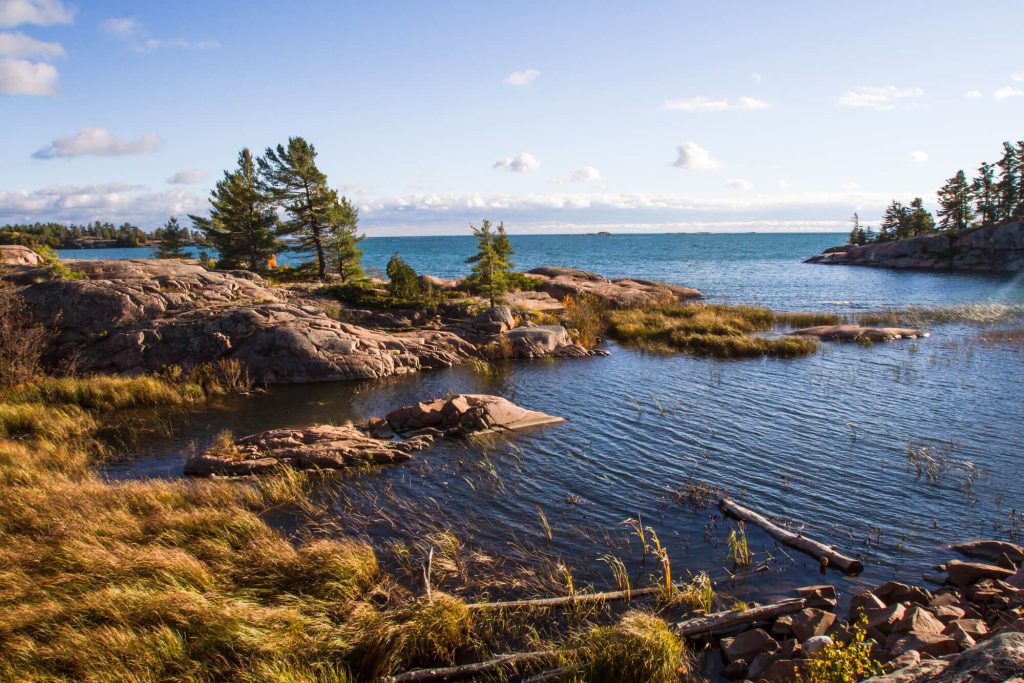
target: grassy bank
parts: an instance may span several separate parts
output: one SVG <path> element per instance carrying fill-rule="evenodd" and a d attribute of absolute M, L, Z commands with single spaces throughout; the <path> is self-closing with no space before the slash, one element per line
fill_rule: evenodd
<path fill-rule="evenodd" d="M 430 599 L 412 594 L 381 571 L 371 545 L 332 533 L 330 538 L 287 539 L 260 519 L 266 509 L 302 499 L 302 475 L 246 480 L 176 480 L 106 481 L 95 475 L 95 463 L 107 453 L 96 432 L 117 422 L 119 412 L 144 407 L 160 410 L 196 407 L 219 389 L 186 379 L 97 377 L 91 378 L 41 378 L 0 392 L 0 681 L 264 681 L 297 682 L 367 680 L 414 667 L 480 659 L 512 647 L 555 649 L 558 662 L 585 671 L 620 671 L 616 680 L 676 681 L 683 647 L 658 616 L 633 613 L 616 625 L 610 613 L 581 613 L 551 628 L 506 614 L 470 613 L 462 599 L 435 591 Z"/>

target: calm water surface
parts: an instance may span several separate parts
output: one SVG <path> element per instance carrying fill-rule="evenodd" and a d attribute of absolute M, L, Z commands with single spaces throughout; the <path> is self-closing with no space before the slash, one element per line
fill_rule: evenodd
<path fill-rule="evenodd" d="M 459 368 L 382 381 L 275 387 L 262 396 L 229 398 L 208 411 L 175 419 L 172 434 L 107 467 L 109 477 L 179 476 L 184 452 L 207 445 L 221 428 L 241 434 L 274 427 L 361 419 L 451 391 L 498 393 L 522 405 L 568 418 L 568 423 L 516 435 L 507 442 L 442 443 L 402 466 L 317 483 L 315 496 L 346 531 L 381 541 L 419 539 L 427 526 L 449 528 L 471 547 L 493 556 L 560 559 L 572 568 L 576 579 L 607 587 L 613 579 L 601 556 L 612 553 L 640 572 L 641 551 L 622 521 L 639 516 L 657 532 L 668 549 L 676 576 L 704 568 L 721 577 L 729 522 L 678 497 L 676 492 L 691 478 L 712 484 L 752 507 L 806 524 L 808 532 L 862 556 L 868 569 L 857 579 L 828 578 L 843 588 L 896 576 L 916 582 L 935 563 L 949 559 L 943 545 L 974 536 L 1008 538 L 1011 511 L 1023 511 L 1024 355 L 1019 349 L 977 343 L 978 326 L 936 325 L 928 339 L 871 346 L 826 344 L 822 353 L 804 359 L 725 362 L 674 355 L 649 355 L 611 344 L 609 358 L 506 364 L 495 377 Z M 1024 302 L 1022 279 L 804 265 L 800 260 L 842 240 L 840 235 L 514 236 L 519 267 L 558 263 L 610 275 L 654 278 L 701 288 L 712 300 L 762 304 L 776 308 L 851 311 L 894 306 Z M 449 276 L 464 273 L 470 238 L 366 239 L 366 265 L 380 268 L 396 249 L 419 271 Z M 773 556 L 772 571 L 746 586 L 750 593 L 771 593 L 800 582 L 820 580 L 814 562 L 794 551 L 783 551 L 757 529 L 748 531 L 759 560 Z M 907 459 L 907 446 L 930 446 L 942 469 L 936 480 L 917 475 Z M 143 249 L 64 253 L 73 257 L 139 257 Z M 551 541 L 545 536 L 538 509 L 553 527 Z"/>

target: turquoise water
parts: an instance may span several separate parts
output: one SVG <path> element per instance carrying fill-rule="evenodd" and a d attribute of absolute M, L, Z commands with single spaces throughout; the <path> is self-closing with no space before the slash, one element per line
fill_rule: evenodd
<path fill-rule="evenodd" d="M 827 577 L 843 590 L 894 576 L 917 583 L 933 564 L 950 559 L 946 544 L 972 537 L 1010 538 L 1010 513 L 1024 511 L 1024 487 L 1019 486 L 1024 442 L 1024 350 L 979 342 L 980 327 L 958 323 L 933 326 L 927 339 L 869 346 L 825 344 L 822 352 L 803 359 L 724 362 L 676 355 L 650 355 L 612 344 L 608 358 L 508 364 L 494 377 L 459 368 L 380 381 L 272 388 L 266 395 L 231 398 L 213 409 L 177 420 L 171 434 L 107 468 L 111 477 L 180 476 L 183 453 L 206 446 L 222 428 L 243 434 L 273 427 L 360 419 L 451 391 L 497 393 L 531 408 L 567 417 L 568 423 L 517 435 L 505 444 L 444 443 L 401 466 L 318 484 L 315 497 L 323 506 L 321 520 L 378 542 L 417 540 L 437 525 L 451 530 L 473 549 L 513 563 L 565 562 L 579 582 L 613 585 L 604 555 L 620 556 L 637 575 L 645 569 L 637 541 L 621 522 L 639 516 L 656 530 L 669 551 L 675 576 L 703 569 L 722 576 L 729 522 L 677 495 L 689 478 L 705 481 L 750 506 L 806 525 L 806 532 L 863 557 L 867 569 L 860 578 Z M 842 240 L 840 235 L 757 235 L 514 236 L 520 267 L 548 264 L 575 266 L 608 275 L 655 278 L 697 287 L 714 300 L 763 304 L 782 309 L 851 311 L 896 306 L 1024 301 L 1021 278 L 806 265 L 800 260 Z M 464 237 L 366 239 L 366 265 L 381 267 L 396 249 L 418 270 L 446 276 L 461 275 L 473 242 Z M 757 529 L 748 530 L 758 562 L 770 560 L 772 570 L 743 587 L 751 594 L 770 594 L 799 583 L 820 582 L 814 562 L 794 551 L 781 549 Z M 934 481 L 917 473 L 907 457 L 908 447 L 930 447 L 940 473 Z M 553 526 L 550 541 L 542 530 L 538 507 Z M 100 252 L 74 252 L 74 256 L 105 256 Z"/>

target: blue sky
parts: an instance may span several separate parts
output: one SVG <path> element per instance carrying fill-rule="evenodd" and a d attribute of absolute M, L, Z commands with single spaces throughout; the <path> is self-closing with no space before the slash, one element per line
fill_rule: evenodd
<path fill-rule="evenodd" d="M 1001 141 L 1024 138 L 1024 54 L 1011 28 L 1024 24 L 1024 2 L 732 2 L 259 2 L 151 2 L 0 0 L 0 221 L 131 221 L 151 229 L 173 214 L 204 211 L 209 190 L 245 145 L 257 152 L 299 134 L 314 144 L 329 181 L 361 206 L 361 224 L 368 235 L 464 232 L 483 217 L 503 221 L 514 232 L 845 229 L 850 212 L 874 220 L 891 197 L 907 201 L 919 194 L 930 204 L 945 177 L 998 157 Z"/>

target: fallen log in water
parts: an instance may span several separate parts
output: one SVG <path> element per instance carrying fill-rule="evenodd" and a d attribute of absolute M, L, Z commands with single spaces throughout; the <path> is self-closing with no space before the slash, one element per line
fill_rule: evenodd
<path fill-rule="evenodd" d="M 719 612 L 690 619 L 674 624 L 672 628 L 679 636 L 686 637 L 712 633 L 739 625 L 769 620 L 802 610 L 806 604 L 806 599 L 796 598 L 740 611 Z"/>
<path fill-rule="evenodd" d="M 526 607 L 535 607 L 542 608 L 625 600 L 652 595 L 664 589 L 658 588 L 644 588 L 627 591 L 615 591 L 599 593 L 585 593 L 562 597 L 516 600 L 499 602 L 479 603 L 467 603 L 466 607 L 470 610 L 505 609 L 512 609 Z"/>
<path fill-rule="evenodd" d="M 458 680 L 487 673 L 512 669 L 521 666 L 548 662 L 556 659 L 559 653 L 555 651 L 540 651 L 502 655 L 488 661 L 443 668 L 420 669 L 382 678 L 381 683 L 403 683 Z"/>
<path fill-rule="evenodd" d="M 821 562 L 823 566 L 834 566 L 849 574 L 855 574 L 863 571 L 863 565 L 860 561 L 845 555 L 822 543 L 788 530 L 773 523 L 761 514 L 737 504 L 724 497 L 719 503 L 719 507 L 725 512 L 737 518 L 754 524 L 782 543 L 813 556 Z"/>

